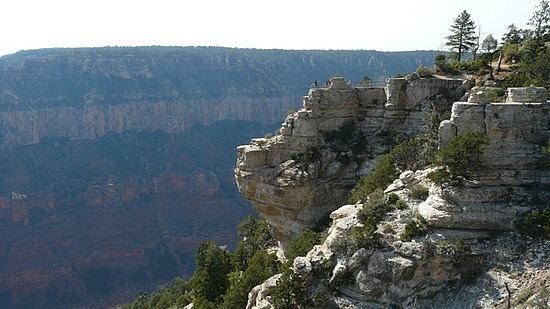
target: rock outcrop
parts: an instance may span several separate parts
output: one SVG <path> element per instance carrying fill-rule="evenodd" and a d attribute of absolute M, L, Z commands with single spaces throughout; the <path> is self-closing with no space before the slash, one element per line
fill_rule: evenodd
<path fill-rule="evenodd" d="M 273 229 L 275 238 L 284 242 L 300 233 L 306 228 L 311 228 L 324 216 L 346 201 L 350 190 L 359 178 L 372 169 L 376 157 L 387 150 L 394 137 L 403 139 L 428 130 L 431 124 L 431 117 L 440 109 L 461 97 L 468 86 L 462 80 L 433 78 L 423 79 L 389 79 L 385 88 L 375 87 L 357 87 L 349 84 L 341 77 L 334 77 L 327 88 L 311 88 L 300 109 L 296 112 L 288 115 L 277 134 L 273 137 L 254 139 L 251 145 L 238 147 L 237 167 L 235 172 L 238 188 L 245 198 L 251 201 L 256 209 L 268 222 Z"/>
<path fill-rule="evenodd" d="M 331 213 L 332 224 L 323 243 L 310 250 L 305 257 L 296 257 L 292 269 L 303 279 L 314 308 L 381 308 L 391 306 L 402 308 L 465 308 L 506 308 L 513 304 L 525 303 L 528 297 L 532 302 L 548 305 L 547 283 L 550 278 L 550 241 L 531 241 L 526 246 L 525 239 L 514 233 L 495 234 L 444 229 L 432 229 L 411 241 L 402 241 L 399 236 L 418 209 L 418 201 L 408 198 L 405 190 L 393 191 L 408 202 L 408 209 L 391 213 L 379 226 L 377 232 L 381 237 L 381 245 L 374 248 L 358 248 L 351 242 L 353 230 L 362 226 L 356 216 L 363 204 L 345 205 Z M 253 289 L 249 295 L 248 309 L 273 308 L 271 296 L 281 274 L 277 274 Z"/>
<path fill-rule="evenodd" d="M 518 214 L 527 211 L 530 205 L 549 199 L 550 171 L 548 167 L 549 155 L 545 150 L 550 139 L 550 102 L 546 101 L 546 90 L 542 88 L 530 87 L 526 88 L 510 88 L 506 103 L 489 103 L 481 91 L 473 93 L 467 102 L 457 102 L 453 104 L 451 119 L 443 121 L 440 126 L 441 145 L 445 147 L 455 135 L 463 135 L 471 131 L 483 132 L 490 140 L 481 157 L 483 168 L 475 172 L 475 181 L 467 183 L 461 187 L 450 186 L 441 189 L 420 207 L 420 212 L 433 226 L 451 228 L 502 230 L 513 230 L 513 223 Z"/>
<path fill-rule="evenodd" d="M 550 188 L 548 159 L 549 117 L 546 91 L 539 88 L 509 89 L 509 97 L 506 103 L 491 103 L 483 93 L 473 89 L 468 102 L 453 103 L 451 119 L 442 123 L 440 127 L 441 146 L 446 148 L 451 138 L 472 131 L 479 131 L 487 135 L 490 142 L 481 158 L 484 164 L 469 180 L 437 186 L 426 177 L 434 168 L 403 172 L 384 192 L 399 197 L 405 206 L 393 208 L 378 225 L 372 237 L 378 239 L 376 244 L 363 247 L 357 243 L 357 239 L 366 235 L 358 215 L 364 204 L 346 205 L 331 212 L 332 223 L 322 244 L 316 246 L 303 257 L 296 257 L 292 269 L 303 281 L 314 307 L 333 308 L 427 307 L 472 308 L 506 308 L 527 302 L 545 307 L 549 305 L 547 285 L 550 278 L 550 242 L 543 239 L 527 239 L 515 231 L 515 222 L 521 214 L 537 207 L 548 207 Z M 269 221 L 274 213 L 266 211 L 279 205 L 267 205 L 271 200 L 263 190 L 268 174 L 271 149 L 285 149 L 276 143 L 285 141 L 284 135 L 273 140 L 262 140 L 262 146 L 244 146 L 239 149 L 239 165 L 236 170 L 241 192 L 254 201 L 257 208 Z M 277 279 L 278 274 L 254 289 L 249 298 L 248 308 L 273 308 L 270 296 Z M 248 152 L 261 151 L 263 155 L 253 168 L 247 169 Z M 388 99 L 385 103 L 385 109 L 411 107 L 408 101 L 392 101 Z M 411 194 L 415 186 L 425 188 L 426 196 L 421 197 Z M 280 133 L 301 123 L 295 119 L 292 127 L 287 120 Z M 285 197 L 286 186 L 279 186 L 278 197 Z M 294 218 L 289 206 L 285 215 L 288 221 Z M 284 163 L 272 169 L 285 173 Z M 295 211 L 300 214 L 305 212 L 300 208 Z M 378 122 L 387 121 L 383 116 Z M 312 97 L 313 89 L 306 101 Z M 284 205 L 295 205 L 287 201 Z"/>

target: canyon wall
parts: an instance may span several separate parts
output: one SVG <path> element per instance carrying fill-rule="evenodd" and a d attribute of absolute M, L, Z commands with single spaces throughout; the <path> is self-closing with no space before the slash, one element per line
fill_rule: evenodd
<path fill-rule="evenodd" d="M 291 98 L 263 99 L 241 98 L 234 98 L 222 100 L 199 100 L 168 103 L 164 102 L 146 103 L 142 102 L 113 105 L 88 106 L 79 108 L 67 107 L 0 112 L 0 145 L 4 148 L 37 143 L 46 138 L 97 139 L 109 133 L 120 133 L 130 131 L 134 131 L 179 133 L 187 131 L 196 126 L 206 126 L 221 120 L 233 120 L 252 121 L 265 124 L 275 123 L 285 115 L 287 111 L 294 107 L 296 99 Z"/>
<path fill-rule="evenodd" d="M 490 102 L 483 91 L 473 91 L 466 102 L 454 102 L 450 120 L 443 121 L 440 126 L 440 147 L 447 147 L 453 138 L 473 131 L 485 134 L 490 141 L 479 158 L 482 167 L 473 172 L 472 178 L 476 181 L 468 182 L 466 187 L 454 186 L 444 187 L 419 207 L 420 213 L 435 227 L 481 230 L 512 230 L 519 215 L 529 210 L 532 206 L 548 199 L 550 182 L 549 155 L 546 150 L 550 139 L 550 104 L 547 100 L 547 92 L 545 88 L 529 87 L 525 88 L 509 88 L 506 102 Z"/>
<path fill-rule="evenodd" d="M 233 180 L 234 149 L 252 138 L 273 131 L 290 109 L 299 106 L 301 96 L 315 79 L 323 79 L 334 74 L 342 74 L 357 82 L 366 74 L 376 82 L 399 73 L 412 71 L 433 61 L 436 51 L 389 53 L 370 51 L 296 51 L 243 49 L 204 47 L 104 47 L 30 50 L 0 57 L 0 229 L 4 237 L 0 244 L 0 304 L 12 308 L 36 308 L 91 307 L 103 308 L 131 300 L 139 290 L 150 291 L 177 276 L 188 279 L 194 268 L 194 255 L 197 245 L 209 239 L 229 245 L 236 243 L 235 225 L 253 210 L 237 191 Z"/>

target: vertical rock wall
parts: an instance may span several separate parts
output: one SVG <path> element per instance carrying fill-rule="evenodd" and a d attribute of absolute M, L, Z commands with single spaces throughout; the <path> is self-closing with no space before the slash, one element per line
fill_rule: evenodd
<path fill-rule="evenodd" d="M 208 100 L 200 100 L 175 103 L 160 102 L 148 103 L 133 103 L 114 105 L 102 105 L 79 108 L 70 107 L 50 108 L 34 110 L 0 112 L 0 146 L 4 148 L 37 143 L 46 138 L 96 139 L 108 133 L 119 133 L 129 131 L 143 131 L 150 132 L 159 131 L 171 133 L 185 132 L 197 125 L 208 125 L 220 120 L 243 120 L 261 123 L 276 123 L 294 104 L 293 98 L 267 99 L 260 99 L 242 98 L 244 99 Z"/>
<path fill-rule="evenodd" d="M 454 136 L 466 134 L 471 131 L 477 131 L 486 134 L 490 141 L 482 157 L 485 167 L 480 176 L 485 185 L 527 185 L 535 182 L 550 183 L 550 175 L 548 169 L 544 167 L 548 159 L 548 155 L 544 150 L 550 139 L 550 105 L 546 98 L 546 92 L 544 88 L 530 87 L 526 88 L 509 88 L 508 97 L 506 103 L 489 103 L 482 93 L 473 94 L 467 102 L 457 102 L 453 104 L 451 119 L 441 124 L 441 145 L 447 145 Z"/>

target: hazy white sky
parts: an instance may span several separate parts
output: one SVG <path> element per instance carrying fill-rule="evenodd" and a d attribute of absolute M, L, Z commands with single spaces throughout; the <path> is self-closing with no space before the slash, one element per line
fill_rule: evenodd
<path fill-rule="evenodd" d="M 375 1 L 361 0 L 334 0 L 330 1 L 276 0 L 269 1 L 249 0 L 87 0 L 4 0 L 0 7 L 0 56 L 20 50 L 53 47 L 136 46 L 160 45 L 173 46 L 218 46 L 268 49 L 357 49 L 389 51 L 441 49 L 454 18 L 466 9 L 477 26 L 481 26 L 482 39 L 489 34 L 499 40 L 509 24 L 515 23 L 518 28 L 529 28 L 526 23 L 541 0 L 394 0 Z"/>

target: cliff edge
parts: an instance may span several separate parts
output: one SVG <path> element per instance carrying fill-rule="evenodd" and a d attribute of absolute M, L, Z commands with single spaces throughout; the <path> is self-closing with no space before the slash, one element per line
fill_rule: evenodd
<path fill-rule="evenodd" d="M 457 96 L 466 86 L 457 80 L 389 80 L 385 89 L 357 88 L 346 84 L 343 79 L 334 78 L 332 86 L 324 89 L 311 89 L 301 110 L 289 116 L 275 137 L 253 140 L 253 144 L 239 147 L 236 174 L 239 189 L 269 223 L 283 243 L 304 228 L 313 226 L 324 212 L 330 211 L 331 224 L 323 242 L 308 252 L 306 256 L 294 258 L 290 273 L 277 274 L 249 292 L 248 308 L 273 308 L 273 292 L 277 286 L 298 278 L 306 295 L 303 301 L 317 308 L 379 308 L 388 307 L 509 308 L 515 306 L 528 308 L 549 306 L 550 254 L 549 240 L 518 233 L 518 223 L 533 229 L 543 210 L 547 211 L 550 194 L 550 173 L 548 148 L 550 120 L 546 89 L 533 87 L 509 89 L 507 102 L 490 102 L 482 91 L 470 89 L 468 94 L 453 104 L 450 118 L 439 125 L 439 148 L 449 147 L 454 137 L 481 131 L 489 140 L 479 159 L 481 166 L 468 178 L 436 185 L 428 175 L 437 167 L 427 166 L 402 173 L 383 193 L 373 194 L 356 204 L 341 206 L 354 179 L 369 172 L 375 158 L 386 149 L 379 133 L 392 128 L 407 136 L 424 131 L 442 99 L 442 94 L 452 88 Z M 348 149 L 330 139 L 334 136 L 323 132 L 341 132 L 351 120 L 356 121 L 352 136 L 365 136 L 361 149 Z M 291 154 L 304 152 L 312 147 L 318 148 L 304 166 L 302 157 Z M 431 85 L 447 85 L 446 91 L 431 92 Z M 353 160 L 341 160 L 343 150 Z M 379 216 L 374 226 L 368 221 Z M 351 137 L 346 145 L 357 143 Z"/>
<path fill-rule="evenodd" d="M 238 147 L 237 165 L 235 173 L 238 188 L 245 198 L 251 201 L 258 212 L 266 219 L 273 230 L 274 237 L 283 243 L 298 235 L 306 228 L 312 228 L 324 216 L 346 202 L 350 191 L 360 177 L 372 170 L 378 156 L 388 151 L 391 144 L 398 140 L 405 140 L 416 134 L 429 131 L 433 117 L 449 109 L 452 103 L 460 98 L 469 87 L 469 83 L 459 79 L 443 79 L 437 78 L 415 79 L 396 78 L 388 79 L 386 87 L 358 87 L 350 84 L 342 77 L 333 77 L 327 87 L 312 87 L 303 101 L 302 107 L 297 111 L 289 114 L 274 136 L 255 139 L 248 145 Z"/>

